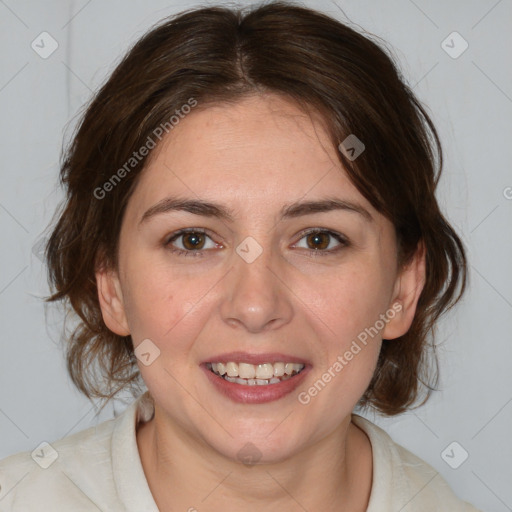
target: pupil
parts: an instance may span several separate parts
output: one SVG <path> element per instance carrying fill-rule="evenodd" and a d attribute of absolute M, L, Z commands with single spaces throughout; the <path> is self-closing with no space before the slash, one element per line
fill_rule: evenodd
<path fill-rule="evenodd" d="M 197 233 L 192 233 L 184 236 L 184 246 L 189 249 L 197 249 L 199 245 L 203 246 L 204 240 L 201 234 Z"/>
<path fill-rule="evenodd" d="M 313 249 L 325 249 L 328 245 L 328 236 L 324 233 L 317 233 L 313 234 L 310 234 L 308 238 L 310 242 L 314 245 Z"/>

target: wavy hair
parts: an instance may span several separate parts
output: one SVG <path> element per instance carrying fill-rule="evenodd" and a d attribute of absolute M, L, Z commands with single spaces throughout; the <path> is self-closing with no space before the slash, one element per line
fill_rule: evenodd
<path fill-rule="evenodd" d="M 46 302 L 61 301 L 72 308 L 78 322 L 65 341 L 67 368 L 74 385 L 89 398 L 111 399 L 124 388 L 140 389 L 141 380 L 130 336 L 119 336 L 105 327 L 99 303 L 95 274 L 97 267 L 117 268 L 119 234 L 125 207 L 152 152 L 142 157 L 104 197 L 98 192 L 145 143 L 158 127 L 164 124 L 193 97 L 201 106 L 223 102 L 234 102 L 248 95 L 269 92 L 286 96 L 306 111 L 319 113 L 335 148 L 351 133 L 367 144 L 364 153 L 353 162 L 340 151 L 339 158 L 354 185 L 373 206 L 394 224 L 399 244 L 399 264 L 404 266 L 422 241 L 426 249 L 426 281 L 409 332 L 394 340 L 383 340 L 375 374 L 359 405 L 373 407 L 385 415 L 395 415 L 414 405 L 424 395 L 423 403 L 437 384 L 437 359 L 430 356 L 436 320 L 459 300 L 466 286 L 467 270 L 464 245 L 441 212 L 435 194 L 443 163 L 441 144 L 431 119 L 403 78 L 391 53 L 373 37 L 319 12 L 284 2 L 274 2 L 245 9 L 212 7 L 190 10 L 163 20 L 144 35 L 130 49 L 86 107 L 71 140 L 61 157 L 60 182 L 66 193 L 45 249 L 51 293 Z"/>

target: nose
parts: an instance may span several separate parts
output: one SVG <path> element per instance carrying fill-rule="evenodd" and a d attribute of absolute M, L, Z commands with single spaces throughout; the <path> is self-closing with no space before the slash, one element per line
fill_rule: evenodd
<path fill-rule="evenodd" d="M 290 322 L 293 316 L 293 306 L 291 300 L 292 293 L 287 285 L 283 270 L 280 266 L 278 258 L 273 256 L 270 250 L 265 249 L 254 261 L 247 260 L 235 253 L 233 254 L 234 264 L 231 270 L 225 278 L 223 300 L 220 308 L 222 319 L 233 328 L 242 328 L 252 333 L 263 332 L 279 328 Z"/>

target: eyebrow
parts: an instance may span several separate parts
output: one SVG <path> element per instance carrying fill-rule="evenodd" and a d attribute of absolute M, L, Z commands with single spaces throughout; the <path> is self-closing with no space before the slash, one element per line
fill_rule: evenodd
<path fill-rule="evenodd" d="M 201 200 L 171 197 L 167 197 L 150 207 L 142 216 L 139 222 L 139 226 L 155 216 L 173 211 L 183 211 L 194 214 L 199 216 L 212 217 L 229 222 L 234 222 L 234 214 L 232 210 L 220 204 Z M 295 218 L 311 214 L 335 211 L 346 211 L 359 214 L 368 222 L 372 222 L 373 218 L 369 211 L 359 204 L 349 201 L 336 198 L 327 198 L 322 200 L 297 202 L 284 206 L 281 211 L 281 220 Z"/>

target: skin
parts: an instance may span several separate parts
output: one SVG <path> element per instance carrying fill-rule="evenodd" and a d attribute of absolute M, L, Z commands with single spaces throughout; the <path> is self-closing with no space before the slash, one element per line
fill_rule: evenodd
<path fill-rule="evenodd" d="M 366 511 L 372 484 L 372 447 L 366 435 L 351 420 L 351 413 L 371 380 L 382 341 L 403 335 L 411 325 L 424 280 L 425 260 L 421 248 L 405 268 L 398 269 L 395 231 L 391 222 L 375 210 L 350 182 L 319 120 L 306 114 L 289 101 L 275 95 L 255 95 L 228 105 L 198 106 L 169 133 L 144 171 L 128 204 L 120 233 L 119 269 L 96 271 L 99 297 L 105 323 L 115 333 L 132 336 L 135 348 L 148 337 L 161 352 L 149 367 L 139 363 L 141 374 L 155 402 L 155 418 L 137 428 L 137 442 L 147 481 L 160 510 L 208 510 L 281 511 L 311 510 Z M 217 392 L 198 365 L 216 354 L 236 350 L 255 353 L 280 352 L 307 359 L 313 367 L 300 389 L 272 403 L 238 404 Z M 349 348 L 358 335 L 396 303 L 402 309 L 306 406 L 297 401 L 298 392 L 306 390 Z M 232 222 L 178 210 L 156 215 L 140 223 L 141 216 L 153 205 L 170 195 L 219 203 L 232 210 Z M 369 212 L 371 219 L 351 210 L 336 210 L 280 220 L 280 210 L 290 203 L 334 197 L 354 203 Z M 199 255 L 181 255 L 170 250 L 191 248 L 190 238 L 179 237 L 166 247 L 165 243 L 181 228 L 202 228 L 208 231 Z M 256 260 L 249 264 L 234 250 L 249 235 L 264 249 Z M 319 242 L 301 233 L 307 228 L 321 228 L 343 234 L 350 242 L 345 245 L 326 235 Z M 242 465 L 236 454 L 249 441 L 262 453 L 257 465 Z"/>

